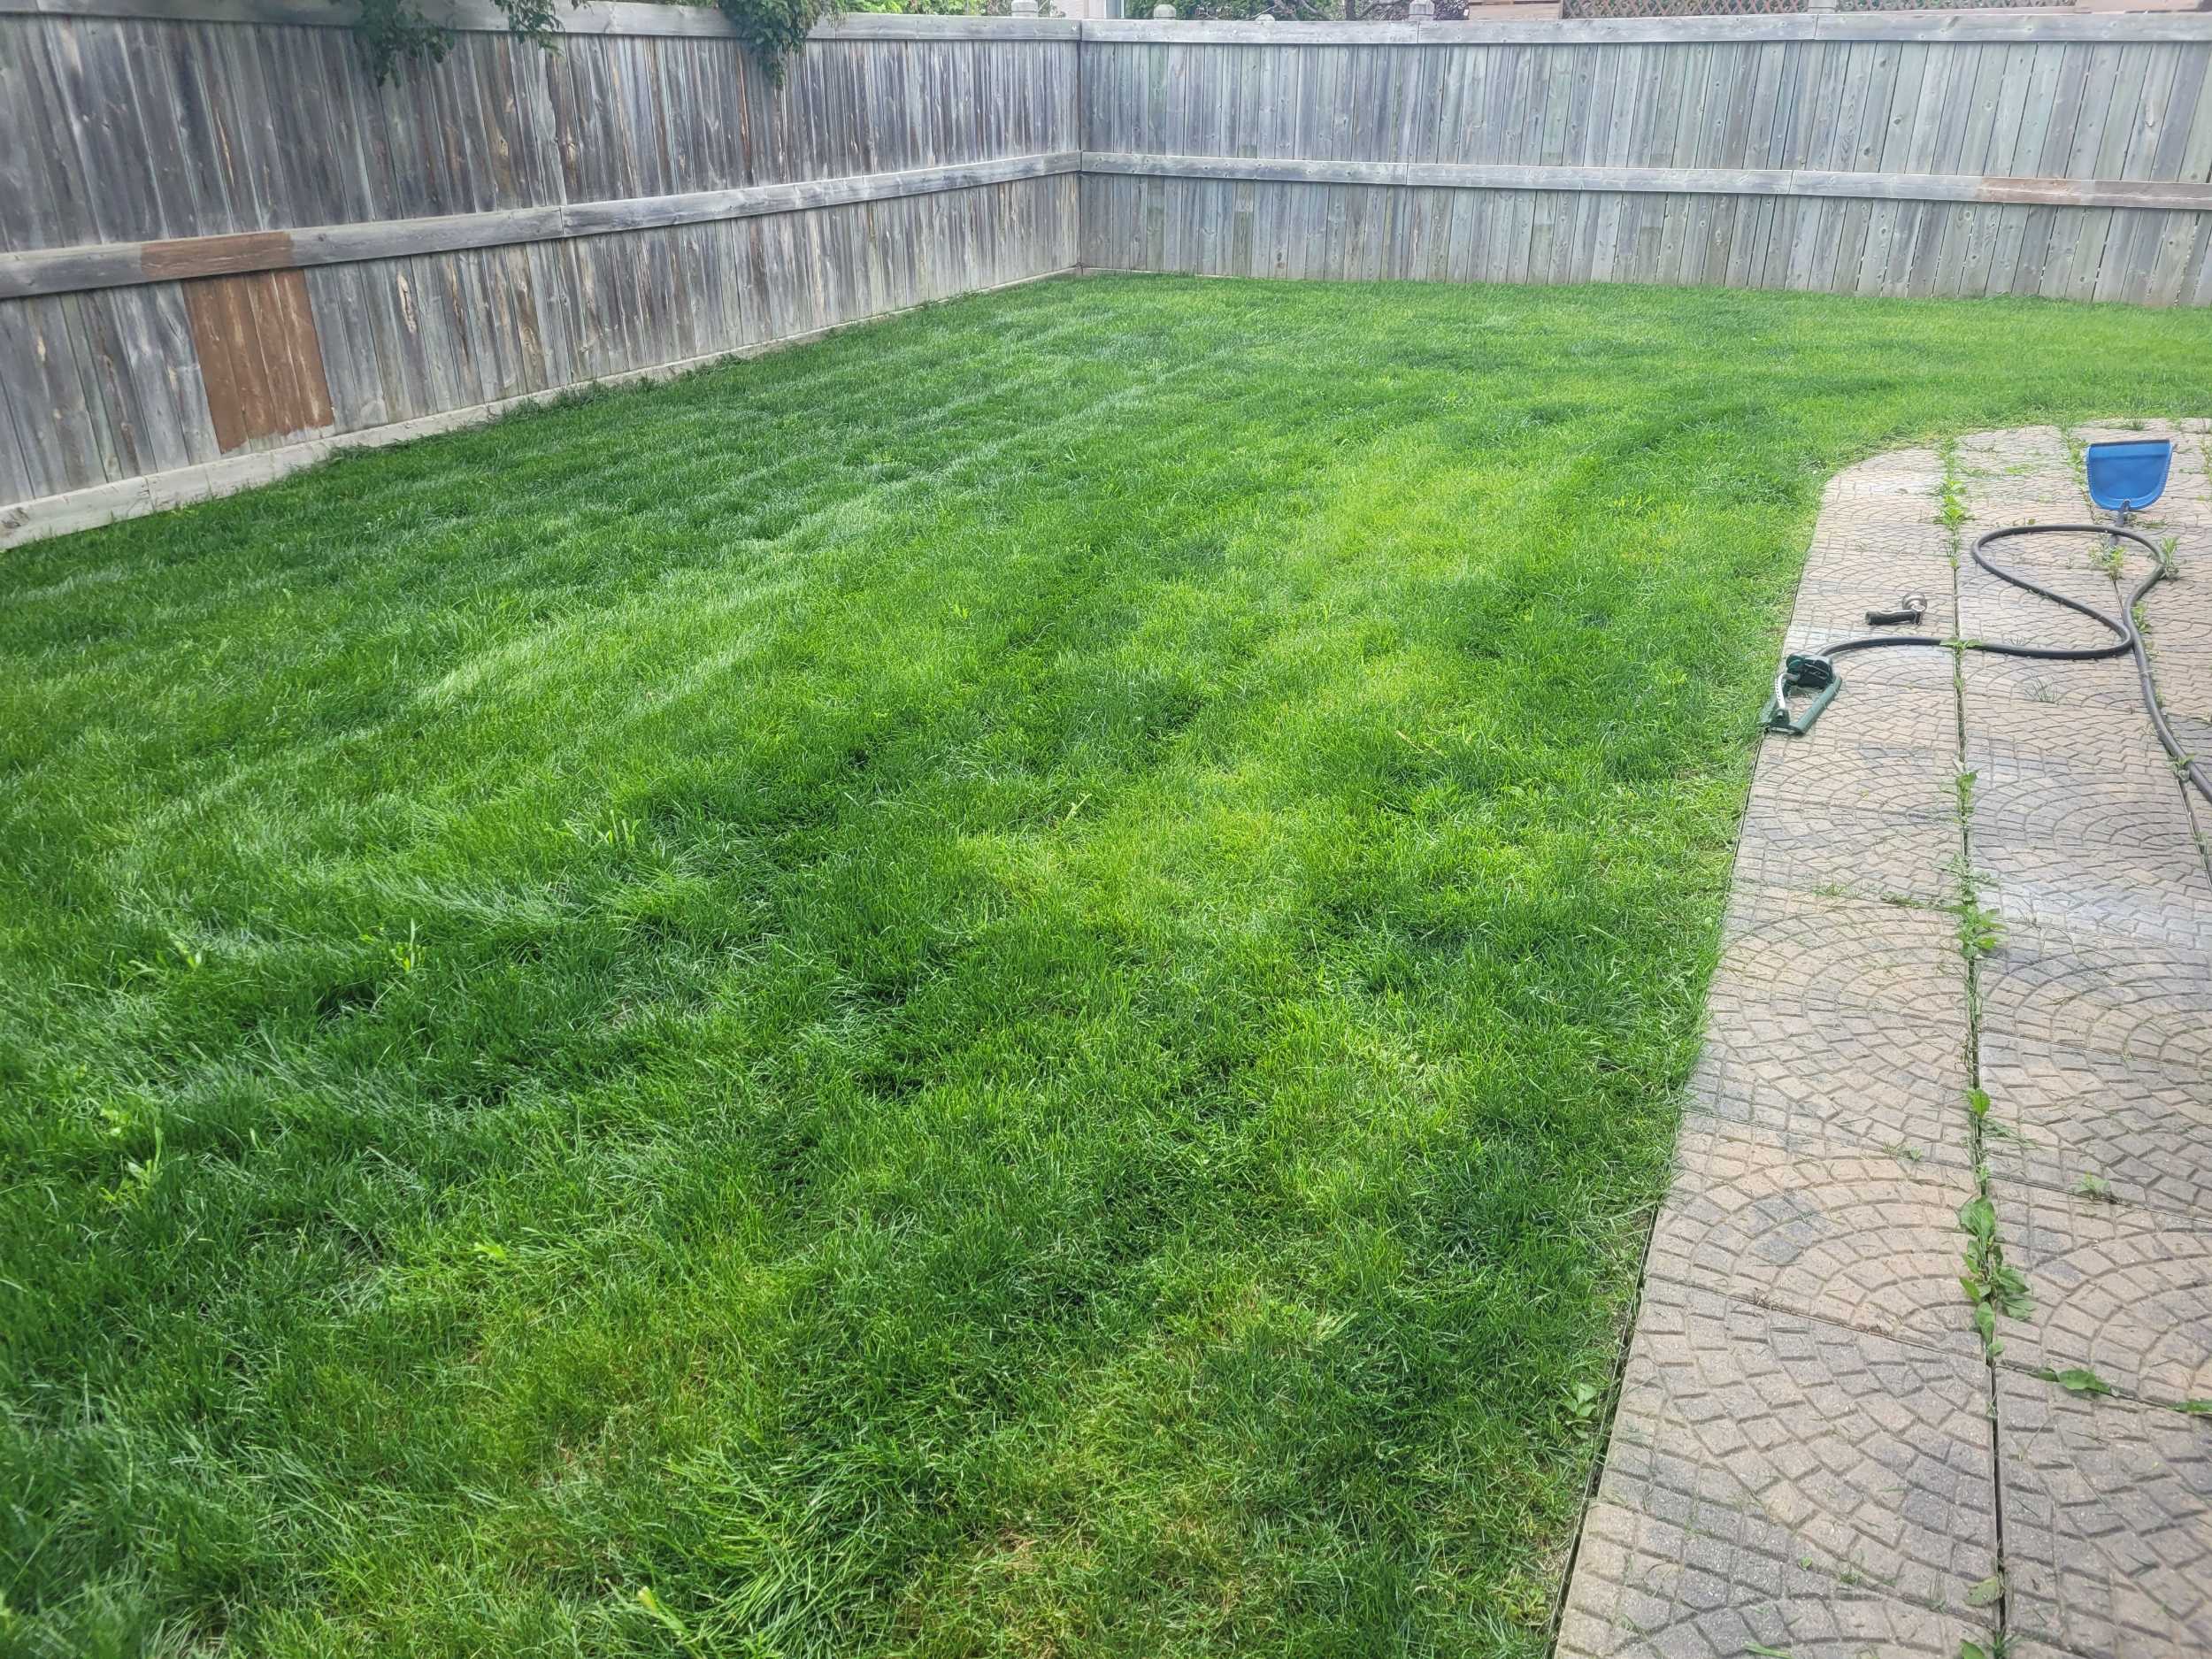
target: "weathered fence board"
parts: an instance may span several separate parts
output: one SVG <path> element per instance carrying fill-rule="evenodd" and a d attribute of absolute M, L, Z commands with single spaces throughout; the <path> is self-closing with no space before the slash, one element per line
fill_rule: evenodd
<path fill-rule="evenodd" d="M 259 480 L 341 445 L 434 431 L 587 381 L 656 374 L 937 299 L 1077 267 L 1334 279 L 1707 283 L 1896 296 L 2019 295 L 2212 304 L 2212 17 L 2034 13 L 1837 13 L 1554 24 L 1249 25 L 853 16 L 819 30 L 774 87 L 711 10 L 597 2 L 561 13 L 567 38 L 554 53 L 513 40 L 491 0 L 439 0 L 461 33 L 444 65 L 376 87 L 333 0 L 0 0 L 0 543 Z"/>

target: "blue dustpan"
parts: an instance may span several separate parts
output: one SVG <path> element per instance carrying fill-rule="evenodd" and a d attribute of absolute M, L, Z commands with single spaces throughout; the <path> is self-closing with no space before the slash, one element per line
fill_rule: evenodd
<path fill-rule="evenodd" d="M 2165 439 L 2092 443 L 2087 449 L 2085 464 L 2088 489 L 2094 504 L 2108 511 L 2123 513 L 2146 509 L 2161 496 L 2167 480 L 2172 453 L 2172 443 Z"/>

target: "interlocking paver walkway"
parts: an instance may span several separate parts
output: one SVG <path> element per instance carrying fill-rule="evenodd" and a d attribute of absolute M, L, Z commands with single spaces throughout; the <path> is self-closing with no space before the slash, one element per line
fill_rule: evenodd
<path fill-rule="evenodd" d="M 2002 1637 L 2013 1659 L 2212 1655 L 2212 826 L 2156 743 L 2128 662 L 2031 663 L 1929 649 L 1843 658 L 1844 692 L 1809 738 L 1765 737 L 1751 785 L 1724 941 L 1669 1199 L 1656 1220 L 1607 1456 L 1579 1542 L 1557 1637 L 1561 1655 L 1942 1655 Z M 1786 641 L 1796 650 L 1869 631 L 1862 613 L 1923 593 L 1930 632 L 2047 644 L 2102 644 L 2095 625 L 1994 580 L 1964 556 L 1987 528 L 2086 519 L 2077 449 L 2102 436 L 2173 435 L 2177 457 L 2167 495 L 2139 527 L 2177 540 L 2183 578 L 2154 590 L 2145 618 L 2162 698 L 2175 726 L 2212 747 L 2212 464 L 2203 422 L 2107 430 L 2016 429 L 1877 457 L 1831 480 Z M 1959 1279 L 1969 1242 L 1958 1212 L 1985 1196 L 2005 1265 L 2024 1274 L 2033 1300 L 1983 1343 Z M 2088 537 L 2009 538 L 1995 557 L 2061 591 L 2110 611 L 2120 592 Z M 1959 912 L 1969 895 L 1999 924 L 1970 954 Z M 1967 521 L 1943 523 L 1946 480 Z"/>
<path fill-rule="evenodd" d="M 2200 1425 L 2168 1410 L 2115 1399 L 2084 1399 L 2058 1391 L 2037 1379 L 2006 1369 L 1998 1375 L 2000 1432 L 2006 1446 L 2003 1472 L 2010 1623 L 2014 1630 L 2062 1649 L 2088 1655 L 2165 1651 L 2212 1625 L 2212 1553 L 2202 1517 L 2212 1506 L 2212 1441 Z"/>

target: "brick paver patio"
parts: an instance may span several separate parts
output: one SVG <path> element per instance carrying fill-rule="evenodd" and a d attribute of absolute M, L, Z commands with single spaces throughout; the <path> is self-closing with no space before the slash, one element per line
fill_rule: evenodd
<path fill-rule="evenodd" d="M 2151 731 L 2128 660 L 2046 664 L 1912 649 L 1841 658 L 1845 690 L 1809 737 L 1766 737 L 1747 805 L 1720 965 L 1670 1198 L 1657 1220 L 1605 1466 L 1578 1549 L 1558 1640 L 1561 1655 L 1959 1655 L 1965 1642 L 2023 1659 L 2212 1654 L 2212 810 L 2186 790 Z M 1971 638 L 2094 646 L 2108 637 L 2091 622 L 1995 581 L 1965 557 L 1973 538 L 1994 526 L 2086 519 L 2077 445 L 2125 433 L 2026 428 L 1877 457 L 1831 480 L 1787 639 L 1794 650 L 1867 630 L 1862 613 L 1917 590 L 1930 601 L 1925 629 Z M 2182 578 L 2153 590 L 2145 614 L 2162 702 L 2185 739 L 2212 751 L 2212 487 L 2202 423 L 2149 424 L 2178 450 L 2167 495 L 2137 527 L 2177 541 Z M 1976 1245 L 1959 1212 L 1986 1198 L 2003 1266 L 2024 1274 L 2032 1302 L 1997 1317 L 1991 1354 L 1960 1279 Z M 2119 590 L 2085 536 L 2015 539 L 1996 556 L 2051 586 L 2113 611 Z M 1999 924 L 1970 941 L 1970 904 Z"/>

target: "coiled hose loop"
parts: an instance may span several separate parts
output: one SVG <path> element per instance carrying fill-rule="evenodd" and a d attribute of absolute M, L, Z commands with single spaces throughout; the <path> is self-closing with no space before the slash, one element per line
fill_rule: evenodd
<path fill-rule="evenodd" d="M 1930 634 L 1885 634 L 1859 636 L 1824 647 L 1818 655 L 1827 658 L 1874 649 L 1959 645 L 1962 649 L 2021 658 L 2052 661 L 2086 661 L 2132 656 L 2143 701 L 2160 741 L 2181 776 L 2212 803 L 2212 772 L 2185 750 L 2160 706 L 2144 641 L 2133 618 L 2138 604 L 2168 573 L 2167 563 L 2149 538 L 2124 526 L 2090 524 L 2039 524 L 2002 527 L 1985 533 L 1973 542 L 1970 554 L 1978 566 L 2006 583 L 2069 609 L 2101 625 L 2116 636 L 2111 643 L 2099 647 L 2065 648 L 1963 640 L 1955 641 Z M 2053 590 L 1993 561 L 1986 551 L 1993 544 L 2011 537 L 2058 534 L 2092 534 L 2132 542 L 2152 559 L 2153 570 L 2127 595 L 2119 616 Z"/>

